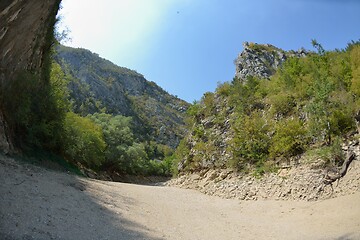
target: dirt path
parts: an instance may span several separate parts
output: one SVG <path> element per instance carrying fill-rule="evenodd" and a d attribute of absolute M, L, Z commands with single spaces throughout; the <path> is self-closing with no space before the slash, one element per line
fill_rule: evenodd
<path fill-rule="evenodd" d="M 360 239 L 360 193 L 324 201 L 312 202 L 278 201 L 249 201 L 229 200 L 208 196 L 195 191 L 161 186 L 146 186 L 107 182 L 85 179 L 64 173 L 53 172 L 30 165 L 22 164 L 0 156 L 0 239 L 155 239 L 169 239 L 173 240 L 220 239 Z"/>

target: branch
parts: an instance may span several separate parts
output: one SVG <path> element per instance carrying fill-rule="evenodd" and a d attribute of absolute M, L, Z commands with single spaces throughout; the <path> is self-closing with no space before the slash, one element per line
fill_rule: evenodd
<path fill-rule="evenodd" d="M 340 172 L 339 172 L 335 175 L 329 175 L 329 173 L 328 172 L 323 181 L 325 185 L 327 185 L 331 184 L 337 180 L 345 176 L 347 172 L 348 168 L 350 164 L 355 158 L 356 156 L 354 152 L 350 152 L 347 157 L 342 166 Z"/>

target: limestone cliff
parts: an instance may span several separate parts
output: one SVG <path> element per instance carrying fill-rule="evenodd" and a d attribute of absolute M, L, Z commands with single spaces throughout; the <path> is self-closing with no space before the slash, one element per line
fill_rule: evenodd
<path fill-rule="evenodd" d="M 0 3 L 0 150 L 7 153 L 13 149 L 12 142 L 15 137 L 11 132 L 11 127 L 12 123 L 7 120 L 7 114 L 13 110 L 6 108 L 6 102 L 12 100 L 5 97 L 6 89 L 11 86 L 14 80 L 20 73 L 27 72 L 37 75 L 42 81 L 46 81 L 43 70 L 44 65 L 49 56 L 49 52 L 51 45 L 51 38 L 57 12 L 60 4 L 60 0 L 2 0 Z"/>
<path fill-rule="evenodd" d="M 270 44 L 261 44 L 244 42 L 243 45 L 244 49 L 238 56 L 234 63 L 235 63 L 236 71 L 235 76 L 245 81 L 250 76 L 261 78 L 268 78 L 276 72 L 283 62 L 290 57 L 304 57 L 309 53 L 304 49 L 302 48 L 297 51 L 285 51 Z"/>

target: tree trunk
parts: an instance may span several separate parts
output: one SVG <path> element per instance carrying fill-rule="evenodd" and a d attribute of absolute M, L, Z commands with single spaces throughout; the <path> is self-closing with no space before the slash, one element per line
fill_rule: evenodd
<path fill-rule="evenodd" d="M 347 172 L 348 168 L 350 164 L 355 158 L 356 156 L 354 152 L 350 152 L 347 157 L 342 166 L 340 170 L 337 174 L 331 175 L 330 176 L 328 172 L 326 176 L 325 175 L 324 184 L 328 185 L 331 184 L 337 180 L 345 176 Z"/>

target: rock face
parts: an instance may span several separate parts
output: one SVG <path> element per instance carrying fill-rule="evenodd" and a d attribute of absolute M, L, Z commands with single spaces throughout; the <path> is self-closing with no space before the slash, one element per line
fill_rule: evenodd
<path fill-rule="evenodd" d="M 234 135 L 231 125 L 232 115 L 233 109 L 228 106 L 229 99 L 216 94 L 214 96 L 214 105 L 213 114 L 210 116 L 199 115 L 185 138 L 186 144 L 190 150 L 188 154 L 179 162 L 178 167 L 179 172 L 190 170 L 191 171 L 200 169 L 219 168 L 226 168 L 226 164 L 233 154 L 228 150 L 229 144 Z M 199 164 L 190 169 L 187 167 L 193 163 L 191 162 L 199 162 Z M 226 117 L 220 121 L 216 121 L 220 114 Z"/>
<path fill-rule="evenodd" d="M 207 194 L 229 199 L 250 200 L 268 199 L 277 200 L 304 200 L 309 201 L 325 199 L 356 193 L 360 190 L 360 144 L 358 139 L 345 142 L 341 147 L 345 155 L 355 153 L 355 159 L 349 166 L 347 174 L 336 183 L 329 185 L 324 183 L 325 177 L 331 169 L 324 169 L 322 160 L 316 161 L 311 164 L 305 164 L 305 159 L 299 161 L 303 163 L 296 166 L 283 168 L 276 172 L 266 174 L 260 178 L 250 175 L 240 174 L 228 169 L 204 169 L 199 172 L 186 174 L 167 182 L 167 185 L 190 189 L 195 189 Z"/>
<path fill-rule="evenodd" d="M 290 57 L 304 57 L 309 53 L 304 49 L 302 48 L 297 51 L 285 51 L 274 46 L 269 44 L 260 44 L 244 42 L 243 44 L 244 50 L 240 53 L 235 61 L 236 71 L 235 76 L 245 81 L 249 77 L 268 78 L 275 73 L 276 69 L 278 69 L 285 60 Z"/>
<path fill-rule="evenodd" d="M 3 114 L 0 110 L 0 151 L 1 151 L 7 154 L 8 153 L 12 150 L 11 142 L 9 138 L 8 139 L 9 134 L 8 131 L 8 127 L 3 115 Z"/>
<path fill-rule="evenodd" d="M 175 148 L 178 144 L 185 134 L 185 122 L 184 124 L 185 112 L 190 104 L 182 100 L 169 94 L 153 82 L 147 81 L 144 76 L 132 70 L 122 67 L 117 66 L 111 62 L 100 57 L 96 54 L 84 49 L 76 49 L 63 46 L 58 46 L 55 58 L 66 73 L 70 74 L 72 79 L 69 85 L 71 100 L 73 103 L 74 111 L 80 114 L 85 115 L 103 111 L 110 114 L 117 115 L 131 116 L 138 130 L 138 136 L 144 140 L 151 140 Z"/>
<path fill-rule="evenodd" d="M 323 181 L 326 174 L 326 170 L 313 168 L 310 166 L 301 166 L 293 168 L 280 170 L 278 173 L 270 173 L 263 176 L 260 179 L 253 176 L 242 176 L 228 170 L 204 170 L 198 173 L 186 174 L 167 182 L 167 185 L 190 189 L 196 189 L 203 193 L 228 199 L 251 200 L 271 199 L 274 200 L 303 200 L 310 201 L 326 199 L 355 193 L 360 191 L 359 183 L 360 181 L 360 161 L 356 160 L 351 163 L 348 173 L 335 184 L 331 185 L 324 185 Z"/>
<path fill-rule="evenodd" d="M 9 101 L 9 99 L 4 99 L 4 92 L 8 86 L 12 84 L 13 81 L 19 73 L 26 71 L 39 76 L 43 74 L 42 70 L 50 49 L 52 32 L 60 2 L 60 0 L 2 0 L 0 3 L 0 150 L 4 152 L 8 152 L 12 150 L 12 140 L 14 137 L 11 133 L 11 129 L 6 121 L 6 114 L 12 109 L 5 109 L 5 101 Z"/>

